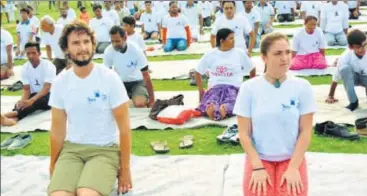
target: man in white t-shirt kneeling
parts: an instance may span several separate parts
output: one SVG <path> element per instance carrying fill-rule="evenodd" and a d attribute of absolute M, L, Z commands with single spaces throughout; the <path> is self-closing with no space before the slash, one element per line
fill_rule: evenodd
<path fill-rule="evenodd" d="M 123 28 L 119 26 L 115 26 L 111 28 L 110 33 L 112 44 L 106 48 L 104 55 L 104 63 L 106 67 L 112 68 L 117 72 L 124 84 L 133 105 L 138 108 L 143 108 L 152 106 L 155 100 L 154 95 L 153 87 L 149 72 L 147 59 L 142 49 L 133 42 L 128 41 L 126 33 Z"/>
<path fill-rule="evenodd" d="M 84 22 L 76 20 L 65 27 L 65 33 L 60 39 L 60 46 L 64 53 L 69 53 L 69 58 L 72 63 L 72 67 L 57 76 L 52 85 L 49 104 L 52 108 L 52 121 L 50 135 L 50 162 L 49 169 L 51 180 L 46 192 L 48 196 L 65 196 L 69 195 L 88 196 L 110 195 L 118 178 L 118 194 L 126 193 L 132 188 L 130 168 L 131 140 L 131 133 L 129 119 L 128 98 L 125 88 L 116 73 L 102 65 L 94 64 L 92 60 L 96 43 L 93 31 Z"/>
<path fill-rule="evenodd" d="M 56 68 L 50 61 L 41 59 L 40 57 L 41 55 L 40 47 L 39 43 L 35 42 L 28 42 L 25 46 L 26 55 L 29 61 L 24 64 L 22 68 L 22 81 L 24 86 L 22 98 L 16 104 L 12 112 L 9 112 L 1 116 L 1 125 L 6 126 L 12 126 L 16 124 L 20 120 L 24 118 L 37 110 L 47 110 L 51 108 L 48 105 L 50 93 L 51 84 L 56 75 Z"/>
<path fill-rule="evenodd" d="M 162 20 L 162 36 L 163 48 L 165 52 L 170 52 L 176 49 L 179 51 L 183 51 L 187 49 L 190 45 L 192 40 L 191 30 L 189 25 L 188 20 L 184 15 L 179 13 L 178 10 L 177 2 L 175 1 L 170 1 L 169 6 L 169 14 L 165 16 Z"/>
<path fill-rule="evenodd" d="M 333 97 L 339 80 L 342 80 L 350 103 L 346 108 L 353 111 L 359 106 L 358 98 L 355 91 L 355 86 L 363 86 L 366 90 L 366 97 L 367 95 L 367 49 L 366 35 L 361 31 L 356 29 L 349 32 L 347 37 L 348 41 L 349 48 L 343 53 L 338 62 L 337 71 L 334 75 L 330 90 L 329 95 L 326 102 L 331 103 L 339 101 Z"/>
<path fill-rule="evenodd" d="M 47 15 L 41 18 L 41 28 L 43 32 L 42 35 L 42 41 L 46 47 L 46 50 L 47 58 L 55 65 L 56 69 L 56 74 L 59 74 L 66 66 L 67 68 L 67 61 L 64 53 L 61 49 L 59 44 L 59 40 L 62 35 L 63 30 L 64 26 L 60 24 L 55 24 L 55 22 L 51 16 Z"/>

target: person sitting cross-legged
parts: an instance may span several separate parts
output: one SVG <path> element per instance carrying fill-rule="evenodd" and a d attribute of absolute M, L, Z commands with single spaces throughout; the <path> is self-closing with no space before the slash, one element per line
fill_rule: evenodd
<path fill-rule="evenodd" d="M 56 68 L 50 61 L 46 60 L 40 58 L 41 54 L 40 47 L 39 43 L 35 42 L 29 42 L 25 44 L 25 50 L 28 60 L 22 67 L 22 82 L 24 86 L 22 98 L 16 104 L 12 112 L 9 112 L 1 116 L 1 126 L 12 126 L 16 124 L 20 120 L 24 118 L 37 110 L 47 110 L 51 108 L 48 105 L 50 93 L 51 84 L 56 75 Z"/>
<path fill-rule="evenodd" d="M 140 19 L 142 22 L 142 32 L 144 40 L 150 39 L 155 40 L 159 39 L 160 23 L 159 16 L 157 12 L 153 12 L 152 7 L 152 1 L 145 1 L 145 12 L 143 12 L 140 18 Z"/>
<path fill-rule="evenodd" d="M 348 31 L 349 26 L 348 21 L 348 16 L 343 2 L 338 2 L 337 0 L 333 0 L 329 3 L 325 4 L 321 12 L 320 21 L 320 26 L 324 32 L 324 33 L 326 37 L 327 43 L 329 46 L 333 46 L 337 45 L 342 46 L 347 46 L 347 42 L 346 35 Z"/>
<path fill-rule="evenodd" d="M 145 55 L 143 50 L 133 42 L 127 38 L 127 34 L 123 28 L 119 26 L 115 26 L 111 28 L 109 33 L 111 38 L 112 44 L 107 47 L 104 56 L 104 64 L 106 67 L 113 68 L 117 72 L 124 84 L 133 105 L 137 108 L 142 108 L 151 107 L 155 101 L 153 87 L 149 72 L 147 59 Z"/>
<path fill-rule="evenodd" d="M 283 22 L 291 22 L 295 20 L 295 1 L 276 1 L 275 4 L 275 6 L 277 14 L 277 18 L 278 22 L 282 23 Z"/>
<path fill-rule="evenodd" d="M 293 38 L 292 60 L 290 70 L 315 69 L 325 69 L 327 66 L 326 58 L 325 57 L 326 41 L 321 28 L 317 27 L 317 18 L 314 16 L 307 16 L 305 20 L 305 27 L 296 32 Z"/>
<path fill-rule="evenodd" d="M 178 9 L 177 2 L 172 0 L 169 4 L 169 15 L 166 15 L 162 20 L 162 40 L 165 52 L 170 52 L 176 49 L 179 51 L 183 51 L 187 49 L 190 45 L 191 40 L 192 38 L 190 28 L 188 21 L 188 19 L 183 15 L 179 14 Z"/>
<path fill-rule="evenodd" d="M 250 76 L 254 78 L 256 71 L 253 67 L 252 63 L 250 59 L 243 49 L 237 48 L 234 46 L 235 32 L 228 28 L 224 28 L 217 31 L 216 39 L 217 47 L 205 54 L 201 59 L 195 70 L 195 76 L 199 92 L 200 104 L 197 109 L 197 110 L 201 112 L 203 116 L 207 116 L 213 120 L 222 120 L 228 117 L 231 117 L 236 98 L 241 84 L 245 75 L 250 72 Z M 203 87 L 201 75 L 206 74 L 208 71 L 209 75 L 208 89 L 206 93 Z"/>
<path fill-rule="evenodd" d="M 350 103 L 346 108 L 352 111 L 358 108 L 359 105 L 358 98 L 355 91 L 355 86 L 363 86 L 366 90 L 366 97 L 367 95 L 367 49 L 366 35 L 361 30 L 356 29 L 349 32 L 347 37 L 348 41 L 349 48 L 342 54 L 338 61 L 337 67 L 337 71 L 333 77 L 333 81 L 331 85 L 329 95 L 325 102 L 330 103 L 334 103 L 338 101 L 334 96 L 337 85 L 339 80 L 342 80 Z"/>
<path fill-rule="evenodd" d="M 89 24 L 90 28 L 95 32 L 96 36 L 97 45 L 96 46 L 96 53 L 99 54 L 103 54 L 105 50 L 111 43 L 111 41 L 109 35 L 109 31 L 112 26 L 113 26 L 113 22 L 108 18 L 102 15 L 102 6 L 98 4 L 93 7 L 93 11 L 96 17 L 92 19 Z"/>
<path fill-rule="evenodd" d="M 60 45 L 63 51 L 69 54 L 69 59 L 72 63 L 72 68 L 63 71 L 53 82 L 49 104 L 52 108 L 52 115 L 50 135 L 50 161 L 49 170 L 51 179 L 47 189 L 47 196 L 110 196 L 118 179 L 118 195 L 126 193 L 132 188 L 130 166 L 131 142 L 131 134 L 129 118 L 128 97 L 124 86 L 116 73 L 102 65 L 94 64 L 92 60 L 96 44 L 95 35 L 85 22 L 76 20 L 66 26 L 60 39 Z"/>

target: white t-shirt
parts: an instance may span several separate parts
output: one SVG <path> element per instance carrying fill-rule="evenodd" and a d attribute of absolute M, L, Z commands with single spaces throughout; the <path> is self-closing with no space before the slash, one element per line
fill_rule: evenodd
<path fill-rule="evenodd" d="M 152 1 L 153 3 L 153 7 L 152 11 L 155 13 L 157 13 L 158 21 L 159 24 L 162 24 L 162 21 L 164 17 L 168 14 L 169 6 L 169 2 L 167 1 Z"/>
<path fill-rule="evenodd" d="M 25 85 L 30 85 L 30 89 L 31 93 L 36 93 L 40 92 L 43 88 L 45 83 L 52 83 L 56 75 L 56 68 L 54 64 L 48 60 L 45 59 L 41 59 L 39 64 L 35 69 L 29 61 L 28 61 L 23 65 L 21 73 L 22 83 Z"/>
<path fill-rule="evenodd" d="M 214 48 L 203 56 L 200 61 L 195 70 L 202 75 L 208 72 L 209 76 L 208 87 L 211 88 L 219 84 L 226 84 L 235 86 L 239 87 L 243 81 L 243 77 L 253 69 L 253 66 L 251 61 L 247 54 L 241 49 L 237 48 L 233 48 L 232 50 L 226 51 L 221 51 L 217 48 Z"/>
<path fill-rule="evenodd" d="M 276 10 L 277 8 L 277 13 L 280 14 L 291 14 L 291 9 L 294 8 L 295 8 L 295 2 L 293 1 L 276 1 L 275 6 Z"/>
<path fill-rule="evenodd" d="M 167 28 L 167 39 L 172 38 L 180 38 L 187 39 L 185 28 L 185 27 L 189 26 L 188 20 L 185 16 L 180 14 L 176 17 L 171 17 L 170 15 L 166 15 L 163 19 L 162 22 L 162 26 L 163 28 Z"/>
<path fill-rule="evenodd" d="M 226 16 L 224 15 L 217 19 L 212 30 L 212 35 L 216 35 L 219 30 L 223 28 L 228 28 L 235 32 L 235 46 L 244 50 L 247 51 L 246 41 L 245 39 L 245 35 L 247 35 L 253 30 L 250 23 L 247 19 L 247 18 L 239 14 L 236 14 L 233 19 L 229 20 L 228 20 Z"/>
<path fill-rule="evenodd" d="M 200 25 L 199 20 L 199 16 L 202 14 L 201 9 L 198 5 L 195 4 L 191 7 L 186 6 L 182 9 L 181 13 L 186 16 L 186 17 L 188 20 L 190 26 L 198 26 Z"/>
<path fill-rule="evenodd" d="M 261 18 L 260 14 L 256 9 L 252 9 L 250 13 L 245 12 L 247 11 L 243 12 L 243 15 L 247 18 L 251 25 L 252 29 L 254 29 L 254 24 L 259 22 L 259 23 L 261 22 Z"/>
<path fill-rule="evenodd" d="M 109 32 L 113 25 L 113 23 L 110 19 L 103 17 L 101 19 L 93 18 L 90 22 L 90 28 L 95 31 L 96 35 L 96 38 L 97 42 L 110 42 L 110 37 Z"/>
<path fill-rule="evenodd" d="M 32 31 L 35 33 L 36 33 L 38 28 L 39 31 L 40 26 L 40 20 L 35 16 L 31 16 L 33 17 L 28 19 L 30 20 L 32 24 L 32 29 L 33 27 Z M 38 31 L 39 32 L 35 35 L 38 36 L 40 35 L 40 32 Z"/>
<path fill-rule="evenodd" d="M 305 16 L 314 16 L 319 19 L 319 15 L 321 10 L 321 2 L 315 1 L 303 1 L 301 5 L 301 12 L 305 12 Z"/>
<path fill-rule="evenodd" d="M 1 44 L 1 65 L 9 63 L 8 62 L 7 46 L 12 45 L 13 45 L 13 39 L 10 33 L 6 30 L 2 28 L 1 29 L 1 38 L 0 36 Z"/>
<path fill-rule="evenodd" d="M 364 55 L 362 59 L 358 58 L 355 54 L 353 50 L 347 49 L 346 49 L 341 56 L 338 62 L 337 69 L 337 70 L 333 76 L 333 81 L 337 82 L 341 80 L 340 71 L 343 68 L 349 66 L 351 66 L 354 72 L 358 73 L 367 77 L 367 53 Z"/>
<path fill-rule="evenodd" d="M 160 23 L 159 18 L 157 13 L 152 12 L 150 13 L 145 12 L 143 13 L 142 14 L 140 18 L 140 22 L 141 20 L 144 26 L 144 31 L 147 32 L 151 33 L 152 32 L 158 32 L 158 24 Z"/>
<path fill-rule="evenodd" d="M 55 27 L 54 32 L 51 36 L 51 34 L 47 32 L 43 32 L 41 41 L 42 39 L 43 44 L 47 46 L 48 45 L 50 46 L 54 56 L 52 58 L 65 59 L 65 55 L 61 48 L 59 44 L 59 40 L 62 34 L 64 26 L 57 24 L 53 26 Z"/>
<path fill-rule="evenodd" d="M 119 16 L 117 12 L 117 11 L 112 9 L 108 10 L 103 9 L 102 12 L 102 14 L 103 18 L 107 18 L 112 21 L 113 25 L 120 25 Z"/>
<path fill-rule="evenodd" d="M 254 146 L 259 155 L 261 160 L 272 161 L 282 161 L 290 159 L 293 155 L 299 134 L 299 126 L 300 116 L 316 112 L 317 108 L 315 97 L 311 86 L 309 82 L 303 79 L 290 77 L 284 81 L 280 88 L 276 88 L 265 79 L 263 75 L 250 80 L 243 83 L 238 94 L 234 110 L 235 115 L 251 119 L 252 127 L 252 138 Z"/>
<path fill-rule="evenodd" d="M 333 33 L 338 33 L 343 32 L 343 29 L 348 29 L 349 27 L 348 20 L 349 14 L 346 13 L 344 3 L 340 2 L 338 2 L 335 6 L 331 3 L 327 3 L 322 10 L 321 13 L 320 27 L 326 32 Z"/>
<path fill-rule="evenodd" d="M 56 24 L 58 24 L 64 26 L 71 23 L 73 21 L 71 20 L 67 17 L 67 18 L 60 17 L 57 21 Z"/>
<path fill-rule="evenodd" d="M 320 49 L 326 49 L 327 46 L 326 43 L 325 37 L 321 29 L 318 26 L 312 34 L 307 33 L 305 28 L 303 28 L 299 30 L 294 34 L 293 39 L 292 48 L 293 46 L 293 51 L 297 51 L 297 55 L 303 55 L 320 52 Z"/>
<path fill-rule="evenodd" d="M 348 0 L 347 4 L 348 4 L 349 9 L 353 9 L 357 7 L 357 0 Z"/>
<path fill-rule="evenodd" d="M 71 21 L 75 20 L 77 17 L 75 10 L 71 8 L 70 7 L 67 11 L 67 19 Z"/>
<path fill-rule="evenodd" d="M 134 43 L 138 46 L 139 46 L 141 50 L 145 51 L 146 45 L 145 47 L 145 43 L 143 38 L 140 33 L 135 32 L 134 34 L 130 35 L 128 35 L 128 40 Z"/>
<path fill-rule="evenodd" d="M 209 1 L 205 1 L 204 3 L 201 1 L 199 1 L 198 4 L 199 8 L 201 8 L 202 17 L 205 18 L 210 17 L 212 12 L 212 6 Z"/>
<path fill-rule="evenodd" d="M 245 12 L 245 8 L 243 2 L 244 1 L 235 1 L 236 5 L 236 12 L 239 13 L 244 13 Z"/>
<path fill-rule="evenodd" d="M 73 69 L 67 70 L 57 76 L 52 85 L 49 103 L 50 106 L 59 109 L 65 110 L 67 117 L 67 134 L 66 141 L 79 144 L 88 144 L 104 146 L 118 143 L 118 131 L 116 121 L 114 116 L 112 110 L 129 101 L 125 87 L 115 72 L 101 65 L 95 64 L 92 71 L 87 77 L 82 79 L 75 75 Z"/>
<path fill-rule="evenodd" d="M 22 22 L 19 22 L 16 29 L 16 33 L 20 35 L 20 49 L 23 50 L 25 45 L 29 40 L 29 36 L 33 35 L 32 36 L 32 40 L 34 41 L 34 30 L 33 25 L 29 19 L 27 23 L 22 24 Z"/>
<path fill-rule="evenodd" d="M 104 56 L 104 63 L 106 67 L 113 68 L 118 74 L 123 82 L 141 81 L 143 78 L 141 71 L 141 69 L 147 66 L 147 59 L 142 50 L 134 43 L 127 41 L 127 49 L 125 53 L 120 52 L 115 50 L 112 45 L 108 46 L 105 51 Z"/>
<path fill-rule="evenodd" d="M 135 1 L 127 1 L 126 7 L 130 9 L 134 9 L 134 7 Z"/>
<path fill-rule="evenodd" d="M 267 3 L 264 7 L 261 7 L 259 3 L 258 5 L 254 7 L 260 14 L 261 18 L 261 24 L 264 25 L 269 23 L 272 16 L 273 17 L 275 14 L 274 9 L 271 4 Z"/>

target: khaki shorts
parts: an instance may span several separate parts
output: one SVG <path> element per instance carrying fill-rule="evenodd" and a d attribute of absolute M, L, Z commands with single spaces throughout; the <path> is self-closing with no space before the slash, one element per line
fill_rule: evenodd
<path fill-rule="evenodd" d="M 48 190 L 49 196 L 52 192 L 59 191 L 65 191 L 75 193 L 78 188 L 89 188 L 99 192 L 102 196 L 109 196 L 114 188 L 117 178 L 120 162 L 120 155 L 118 146 L 109 147 L 105 147 L 89 145 L 73 144 L 65 141 L 64 146 L 56 163 Z"/>
<path fill-rule="evenodd" d="M 128 94 L 129 98 L 132 99 L 135 97 L 146 97 L 148 100 L 149 96 L 149 95 L 144 81 L 135 81 L 131 82 L 124 82 L 124 85 Z"/>

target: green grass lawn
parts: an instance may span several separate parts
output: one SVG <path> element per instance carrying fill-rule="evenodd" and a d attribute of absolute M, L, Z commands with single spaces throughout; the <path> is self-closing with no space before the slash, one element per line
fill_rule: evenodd
<path fill-rule="evenodd" d="M 223 128 L 215 127 L 206 127 L 194 130 L 190 129 L 181 130 L 159 131 L 154 131 L 138 130 L 132 131 L 132 150 L 133 154 L 141 156 L 155 155 L 149 144 L 153 141 L 167 141 L 170 149 L 169 155 L 222 155 L 227 154 L 242 153 L 243 151 L 241 147 L 230 144 L 218 144 L 216 141 L 216 136 L 222 133 Z M 318 136 L 314 135 L 309 151 L 312 152 L 339 153 L 358 153 L 367 154 L 367 138 L 363 138 L 358 142 L 343 141 L 339 139 Z M 26 155 L 45 156 L 49 155 L 49 132 L 31 132 L 34 141 L 24 149 L 12 151 L 5 150 L 1 150 L 1 156 Z M 180 138 L 186 135 L 194 135 L 194 148 L 182 150 L 178 148 Z M 15 135 L 13 134 L 1 133 L 1 141 L 2 141 L 9 137 Z"/>

